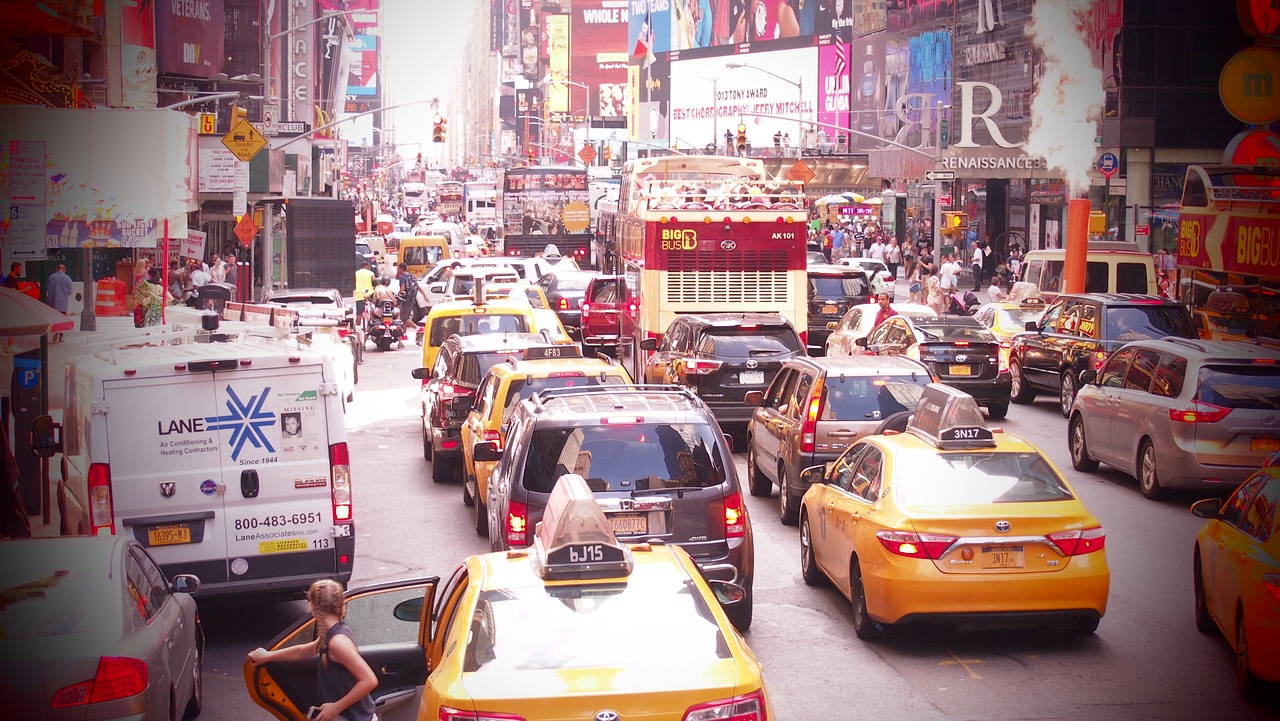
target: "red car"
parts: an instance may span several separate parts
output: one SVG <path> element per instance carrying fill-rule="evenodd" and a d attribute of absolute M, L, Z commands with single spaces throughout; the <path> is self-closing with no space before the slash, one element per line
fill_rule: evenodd
<path fill-rule="evenodd" d="M 589 281 L 581 306 L 581 337 L 584 356 L 590 356 L 604 349 L 615 350 L 619 334 L 618 311 L 628 303 L 637 302 L 629 296 L 631 295 L 622 275 L 598 275 Z"/>

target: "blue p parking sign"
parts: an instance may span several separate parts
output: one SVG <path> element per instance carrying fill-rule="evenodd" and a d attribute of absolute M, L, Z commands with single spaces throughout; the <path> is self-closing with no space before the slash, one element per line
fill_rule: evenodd
<path fill-rule="evenodd" d="M 40 365 L 39 361 L 27 358 L 14 358 L 14 372 L 19 388 L 38 388 L 40 380 Z"/>

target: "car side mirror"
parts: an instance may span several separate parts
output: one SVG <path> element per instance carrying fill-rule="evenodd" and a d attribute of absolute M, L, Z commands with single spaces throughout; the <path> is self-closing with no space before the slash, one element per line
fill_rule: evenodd
<path fill-rule="evenodd" d="M 1038 322 L 1034 321 L 1028 321 L 1024 327 L 1026 331 L 1038 332 L 1040 329 Z"/>
<path fill-rule="evenodd" d="M 717 579 L 708 579 L 707 582 L 715 597 L 722 607 L 728 608 L 742 601 L 746 598 L 746 592 L 744 587 L 738 584 L 728 581 Z"/>
<path fill-rule="evenodd" d="M 807 486 L 820 483 L 825 483 L 825 477 L 827 469 L 827 465 L 819 465 L 805 468 L 800 475 L 800 479 L 803 484 Z"/>
<path fill-rule="evenodd" d="M 1222 500 L 1217 498 L 1202 499 L 1192 504 L 1190 509 L 1193 514 L 1198 517 L 1208 519 L 1214 519 L 1219 517 L 1222 505 Z"/>
<path fill-rule="evenodd" d="M 445 289 L 445 283 L 436 283 L 428 286 L 428 292 L 433 293 L 443 293 Z"/>
<path fill-rule="evenodd" d="M 640 341 L 639 346 L 641 350 L 652 351 L 656 350 L 658 343 L 657 339 L 653 338 L 645 338 Z"/>
<path fill-rule="evenodd" d="M 490 441 L 484 441 L 475 444 L 473 447 L 473 461 L 494 462 L 501 460 L 502 452 L 498 447 L 496 442 Z"/>
<path fill-rule="evenodd" d="M 170 584 L 170 592 L 177 593 L 194 594 L 200 589 L 201 583 L 198 577 L 192 574 L 177 574 L 173 578 Z"/>
<path fill-rule="evenodd" d="M 425 597 L 420 596 L 408 599 L 397 604 L 393 610 L 393 617 L 399 620 L 414 623 L 418 623 L 422 621 L 422 616 L 425 604 Z"/>
<path fill-rule="evenodd" d="M 1086 369 L 1081 374 L 1081 383 L 1086 384 L 1094 384 L 1097 380 L 1097 372 L 1093 369 Z"/>
<path fill-rule="evenodd" d="M 854 342 L 856 346 L 864 348 L 868 348 L 869 344 L 867 337 L 860 337 L 856 338 Z"/>
<path fill-rule="evenodd" d="M 424 367 L 420 367 L 411 370 L 411 375 L 414 379 L 423 380 L 429 380 L 432 378 L 431 369 Z"/>
<path fill-rule="evenodd" d="M 33 420 L 30 438 L 33 454 L 42 458 L 48 458 L 62 451 L 61 425 L 54 422 L 50 415 L 42 415 Z"/>
<path fill-rule="evenodd" d="M 757 390 L 749 391 L 744 395 L 744 404 L 750 406 L 762 406 L 764 396 L 763 391 Z"/>

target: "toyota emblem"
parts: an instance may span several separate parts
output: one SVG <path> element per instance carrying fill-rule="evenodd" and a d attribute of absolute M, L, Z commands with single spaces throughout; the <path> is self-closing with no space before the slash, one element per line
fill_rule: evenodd
<path fill-rule="evenodd" d="M 1276 420 L 1276 415 L 1270 412 L 1261 414 L 1260 419 L 1259 419 L 1263 424 L 1270 425 L 1274 424 Z"/>
<path fill-rule="evenodd" d="M 732 240 L 723 240 L 720 245 L 721 249 L 727 251 L 732 251 L 736 249 L 736 242 Z"/>
<path fill-rule="evenodd" d="M 955 356 L 955 360 L 959 362 L 963 362 L 967 360 L 967 355 L 965 354 L 959 354 Z"/>
<path fill-rule="evenodd" d="M 594 721 L 619 721 L 620 717 L 617 711 L 611 710 L 603 710 L 596 713 L 594 717 Z"/>
<path fill-rule="evenodd" d="M 1002 533 L 1006 533 L 1010 531 L 1011 525 L 1008 521 L 1004 520 L 996 521 L 995 527 L 995 531 Z"/>
<path fill-rule="evenodd" d="M 753 359 L 750 359 L 745 362 L 746 368 L 756 368 L 759 364 L 757 360 Z"/>

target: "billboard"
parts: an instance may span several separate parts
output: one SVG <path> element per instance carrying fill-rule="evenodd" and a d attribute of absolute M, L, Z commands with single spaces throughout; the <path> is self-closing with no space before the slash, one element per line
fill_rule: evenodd
<path fill-rule="evenodd" d="M 209 78 L 221 71 L 224 59 L 224 31 L 225 17 L 223 0 L 209 0 L 197 3 L 177 2 L 156 4 L 156 19 L 157 66 L 160 73 Z"/>
<path fill-rule="evenodd" d="M 885 116 L 891 113 L 890 106 L 885 99 L 886 92 L 885 69 L 885 33 L 877 32 L 857 38 L 852 47 L 852 129 L 856 131 L 851 140 L 851 149 L 857 152 L 878 146 L 876 139 L 896 130 L 896 121 Z"/>
<path fill-rule="evenodd" d="M 958 0 L 956 4 L 957 14 L 957 35 L 954 42 L 954 75 L 956 81 L 989 83 L 1000 92 L 999 108 L 989 113 L 1004 141 L 1016 144 L 1025 141 L 1031 126 L 1031 104 L 1033 92 L 1033 43 L 1023 30 L 1030 22 L 1030 8 L 1024 4 L 998 0 Z M 1000 146 L 984 122 L 974 122 L 971 129 L 972 140 L 981 146 Z M 973 97 L 976 111 L 982 112 L 997 101 L 989 91 L 976 90 Z M 943 99 L 956 107 L 960 106 L 960 97 L 954 99 L 948 94 Z M 960 138 L 962 128 L 955 128 L 952 142 Z M 1116 27 L 1110 30 L 1112 42 L 1120 29 Z"/>
<path fill-rule="evenodd" d="M 817 121 L 824 124 L 841 128 L 850 128 L 850 107 L 851 99 L 850 76 L 850 46 L 846 43 L 834 43 L 818 47 L 819 84 Z M 829 127 L 823 128 L 829 137 L 849 136 L 847 132 Z"/>
<path fill-rule="evenodd" d="M 349 96 L 378 96 L 378 85 L 377 81 L 379 52 L 379 38 L 374 35 L 365 35 L 357 34 L 348 46 L 351 54 L 351 58 L 345 92 Z"/>
<path fill-rule="evenodd" d="M 581 0 L 574 3 L 571 33 L 571 78 L 587 86 L 585 102 L 580 98 L 584 91 L 576 86 L 569 89 L 572 94 L 570 106 L 576 114 L 580 108 L 586 107 L 590 116 L 623 118 L 627 117 L 631 97 L 627 82 L 628 53 L 626 47 L 629 0 Z"/>
<path fill-rule="evenodd" d="M 548 64 L 548 79 L 555 82 L 548 82 L 546 88 L 547 110 L 553 113 L 567 113 L 571 111 L 569 100 L 571 86 L 567 84 L 569 76 L 570 16 L 565 14 L 548 14 L 544 16 Z M 582 106 L 571 109 L 576 113 Z"/>
<path fill-rule="evenodd" d="M 756 149 L 771 145 L 775 132 L 789 136 L 793 145 L 804 141 L 803 131 L 796 119 L 816 120 L 820 87 L 818 81 L 818 47 L 750 53 L 747 67 L 728 69 L 724 56 L 683 60 L 671 63 L 670 102 L 671 140 L 700 148 L 707 144 L 723 145 L 725 131 L 737 127 L 740 116 L 748 128 L 748 139 Z M 742 113 L 782 116 L 787 119 L 747 116 Z M 708 92 L 710 79 L 715 79 L 715 94 Z"/>
<path fill-rule="evenodd" d="M 852 7 L 852 24 L 853 36 L 856 37 L 885 29 L 886 25 L 886 0 L 848 0 Z"/>
<path fill-rule="evenodd" d="M 105 4 L 105 32 L 108 51 L 107 104 L 116 107 L 155 108 L 157 100 L 156 85 L 157 69 L 155 15 L 153 3 L 131 0 L 126 2 L 110 2 Z"/>

